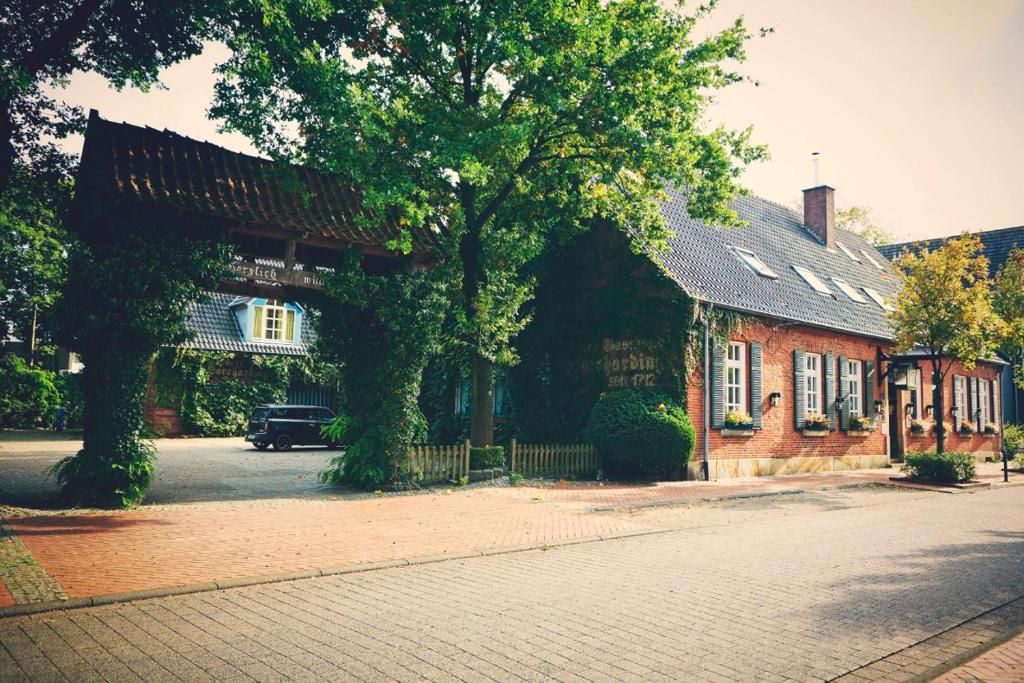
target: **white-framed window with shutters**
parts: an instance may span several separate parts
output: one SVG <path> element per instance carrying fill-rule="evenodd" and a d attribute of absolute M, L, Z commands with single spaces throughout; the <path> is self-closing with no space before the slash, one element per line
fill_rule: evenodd
<path fill-rule="evenodd" d="M 978 410 L 980 411 L 979 415 L 978 424 L 976 427 L 979 432 L 984 429 L 985 425 L 992 421 L 991 417 L 990 392 L 990 381 L 979 378 L 978 383 L 979 402 Z"/>
<path fill-rule="evenodd" d="M 820 414 L 822 411 L 821 398 L 821 376 L 822 364 L 820 354 L 805 353 L 804 381 L 805 409 L 807 414 Z"/>
<path fill-rule="evenodd" d="M 734 410 L 743 413 L 747 413 L 746 368 L 745 360 L 746 356 L 746 344 L 742 342 L 734 342 L 730 341 L 727 348 L 725 375 L 725 412 Z"/>
<path fill-rule="evenodd" d="M 863 413 L 862 363 L 858 360 L 848 360 L 846 371 L 847 395 L 849 414 L 852 416 L 861 416 Z"/>
<path fill-rule="evenodd" d="M 957 408 L 957 416 L 958 420 L 967 420 L 971 417 L 967 413 L 968 409 L 967 396 L 967 378 L 964 376 L 956 375 L 954 378 L 953 391 L 954 389 L 954 404 Z"/>

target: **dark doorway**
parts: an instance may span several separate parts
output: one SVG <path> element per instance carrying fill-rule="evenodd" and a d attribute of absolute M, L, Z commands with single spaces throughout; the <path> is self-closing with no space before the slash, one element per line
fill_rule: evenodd
<path fill-rule="evenodd" d="M 903 462 L 905 449 L 903 439 L 904 432 L 903 427 L 903 412 L 900 400 L 900 390 L 891 382 L 886 382 L 888 394 L 888 403 L 889 409 L 888 413 L 889 431 L 890 459 L 894 462 Z"/>

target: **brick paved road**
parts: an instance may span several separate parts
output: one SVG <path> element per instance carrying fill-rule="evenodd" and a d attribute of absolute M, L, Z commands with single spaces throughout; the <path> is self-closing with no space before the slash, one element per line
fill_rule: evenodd
<path fill-rule="evenodd" d="M 1024 507 L 1024 487 L 957 496 L 872 491 L 819 493 L 805 506 L 799 496 L 732 503 L 727 507 L 746 511 L 715 524 L 643 537 L 192 595 L 0 621 L 0 666 L 5 679 L 72 680 L 510 680 L 822 680 L 854 670 L 944 631 L 1024 593 L 1024 523 L 1016 512 Z M 631 513 L 664 521 L 690 513 L 679 508 Z M 899 680 L 899 664 L 874 669 Z"/>
<path fill-rule="evenodd" d="M 1003 644 L 992 649 L 966 664 L 951 671 L 937 680 L 940 683 L 969 683 L 979 681 L 987 683 L 1024 683 L 1024 633 Z"/>

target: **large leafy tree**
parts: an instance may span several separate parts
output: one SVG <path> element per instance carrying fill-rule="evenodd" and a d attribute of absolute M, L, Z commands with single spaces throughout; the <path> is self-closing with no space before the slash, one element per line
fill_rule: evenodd
<path fill-rule="evenodd" d="M 379 217 L 391 215 L 408 227 L 430 226 L 459 268 L 454 290 L 454 339 L 467 353 L 472 371 L 471 437 L 478 445 L 492 442 L 493 363 L 513 361 L 510 339 L 526 323 L 518 311 L 531 294 L 532 282 L 522 275 L 525 266 L 550 244 L 585 229 L 598 217 L 617 222 L 644 248 L 662 247 L 667 233 L 655 201 L 668 184 L 686 188 L 692 215 L 727 224 L 736 220 L 726 203 L 736 191 L 740 166 L 764 154 L 749 142 L 749 133 L 707 128 L 701 120 L 714 91 L 742 79 L 733 68 L 743 57 L 747 32 L 740 19 L 707 38 L 695 38 L 695 25 L 710 9 L 704 6 L 692 14 L 658 0 L 517 0 L 434 2 L 325 0 L 314 4 L 297 3 L 266 14 L 259 31 L 237 33 L 229 40 L 234 56 L 224 65 L 213 112 L 268 152 L 349 176 L 361 190 L 367 210 Z"/>
<path fill-rule="evenodd" d="M 980 254 L 981 242 L 976 236 L 965 233 L 958 238 L 947 240 L 937 250 L 907 251 L 894 262 L 903 288 L 895 302 L 895 310 L 889 314 L 893 324 L 898 348 L 905 351 L 920 348 L 924 350 L 931 366 L 935 395 L 937 450 L 943 453 L 945 441 L 944 404 L 944 381 L 956 359 L 969 369 L 975 365 L 977 359 L 991 356 L 996 350 L 1002 331 L 1002 322 L 993 308 L 987 258 Z"/>
<path fill-rule="evenodd" d="M 52 141 L 80 129 L 84 122 L 80 109 L 66 105 L 51 95 L 53 86 L 61 86 L 75 70 L 97 72 L 119 87 L 129 84 L 144 88 L 156 84 L 159 69 L 201 52 L 203 40 L 218 36 L 218 23 L 212 19 L 228 8 L 228 0 L 189 0 L 174 2 L 158 0 L 11 0 L 0 7 L 0 193 L 9 186 L 18 159 L 34 165 L 39 159 L 61 156 Z"/>
<path fill-rule="evenodd" d="M 1001 266 L 994 279 L 993 288 L 993 303 L 996 311 L 1003 319 L 1006 324 L 1002 350 L 1015 364 L 1013 369 L 1015 382 L 1018 387 L 1024 388 L 1024 249 L 1015 247 L 1010 253 L 1006 262 Z"/>

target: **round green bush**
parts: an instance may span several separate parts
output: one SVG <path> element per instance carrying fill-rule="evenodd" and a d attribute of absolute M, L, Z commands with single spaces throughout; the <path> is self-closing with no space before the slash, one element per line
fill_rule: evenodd
<path fill-rule="evenodd" d="M 505 466 L 505 457 L 504 448 L 500 446 L 486 446 L 482 447 L 470 447 L 470 469 L 487 469 L 501 467 Z"/>
<path fill-rule="evenodd" d="M 663 477 L 687 465 L 694 449 L 695 431 L 689 416 L 665 394 L 654 390 L 619 390 L 606 395 L 593 407 L 585 431 L 585 438 L 596 447 L 601 458 L 603 468 L 610 477 L 638 476 L 643 477 Z"/>

